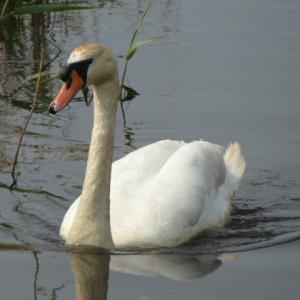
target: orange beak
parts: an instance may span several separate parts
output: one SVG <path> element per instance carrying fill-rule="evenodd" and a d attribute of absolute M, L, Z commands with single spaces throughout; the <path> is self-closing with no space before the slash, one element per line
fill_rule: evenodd
<path fill-rule="evenodd" d="M 63 84 L 63 85 L 58 95 L 55 99 L 50 105 L 48 110 L 50 114 L 54 114 L 59 111 L 66 107 L 84 85 L 84 81 L 83 80 L 74 69 L 71 74 L 71 83 L 69 86 L 68 82 Z"/>

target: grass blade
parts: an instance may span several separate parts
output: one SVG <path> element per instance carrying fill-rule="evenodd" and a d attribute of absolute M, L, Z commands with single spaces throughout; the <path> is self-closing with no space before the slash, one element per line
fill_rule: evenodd
<path fill-rule="evenodd" d="M 142 16 L 137 23 L 135 27 L 135 29 L 132 35 L 130 44 L 129 48 L 131 48 L 131 46 L 132 46 L 135 39 L 143 23 L 144 19 L 148 13 L 150 9 L 153 4 L 153 2 L 149 2 L 149 3 Z"/>
<path fill-rule="evenodd" d="M 151 43 L 156 40 L 160 39 L 164 36 L 157 36 L 150 39 L 146 40 L 144 40 L 140 41 L 133 44 L 129 50 L 127 55 L 125 59 L 129 61 L 134 55 L 138 49 L 140 47 L 144 45 L 150 44 Z"/>
<path fill-rule="evenodd" d="M 149 11 L 153 4 L 153 3 L 154 2 L 150 1 L 141 18 L 139 23 L 142 24 L 146 15 L 147 15 Z"/>
<path fill-rule="evenodd" d="M 52 81 L 58 78 L 58 75 L 51 76 L 53 72 L 50 70 L 46 71 L 44 71 L 40 73 L 35 73 L 28 76 L 22 81 L 18 87 L 19 88 L 20 88 L 25 85 L 31 81 L 35 80 L 40 77 L 41 77 L 40 82 L 43 83 L 47 83 Z M 51 77 L 46 78 L 42 78 L 47 76 L 49 75 Z"/>
<path fill-rule="evenodd" d="M 44 71 L 40 73 L 35 73 L 28 76 L 24 79 L 22 83 L 25 83 L 33 80 L 38 78 L 39 76 L 43 77 L 44 76 L 49 75 L 53 72 L 49 70 L 48 71 Z"/>
<path fill-rule="evenodd" d="M 0 18 L 1 20 L 4 15 L 8 4 L 10 0 L 6 0 L 4 4 L 1 12 Z"/>

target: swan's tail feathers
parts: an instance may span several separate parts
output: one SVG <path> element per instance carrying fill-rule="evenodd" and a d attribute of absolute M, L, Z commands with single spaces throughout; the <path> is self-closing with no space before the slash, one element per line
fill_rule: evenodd
<path fill-rule="evenodd" d="M 224 158 L 227 169 L 229 171 L 232 183 L 237 187 L 234 188 L 237 188 L 240 180 L 242 177 L 244 173 L 246 166 L 246 162 L 243 155 L 241 148 L 238 142 L 233 142 L 235 143 L 230 144 L 226 150 L 225 155 L 224 153 Z"/>

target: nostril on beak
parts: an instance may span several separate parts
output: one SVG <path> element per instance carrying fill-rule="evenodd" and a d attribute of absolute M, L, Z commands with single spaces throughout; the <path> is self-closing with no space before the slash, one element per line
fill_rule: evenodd
<path fill-rule="evenodd" d="M 56 112 L 54 108 L 54 103 L 51 103 L 48 109 L 48 112 L 51 114 L 55 114 Z"/>

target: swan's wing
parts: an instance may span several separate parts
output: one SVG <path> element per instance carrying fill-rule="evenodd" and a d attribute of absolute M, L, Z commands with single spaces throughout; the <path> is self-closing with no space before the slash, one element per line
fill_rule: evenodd
<path fill-rule="evenodd" d="M 230 204 L 226 198 L 219 197 L 219 190 L 224 185 L 227 173 L 223 155 L 223 148 L 217 145 L 202 141 L 186 144 L 173 154 L 164 165 L 154 179 L 152 184 L 151 199 L 153 204 L 152 213 L 155 217 L 155 221 L 150 229 L 160 243 L 169 245 L 180 244 L 206 228 L 216 225 L 224 220 L 218 218 L 224 218 L 224 213 L 228 211 Z M 155 224 L 159 224 L 159 228 Z"/>
<path fill-rule="evenodd" d="M 115 184 L 115 183 L 123 180 L 128 181 L 124 178 L 131 178 L 133 181 L 135 177 L 141 181 L 146 178 L 151 176 L 156 175 L 163 165 L 170 157 L 175 152 L 186 143 L 182 141 L 163 140 L 143 147 L 130 153 L 124 157 L 114 162 L 112 166 L 112 183 Z"/>
<path fill-rule="evenodd" d="M 112 200 L 124 198 L 131 200 L 141 193 L 136 190 L 144 189 L 144 185 L 148 185 L 148 182 L 154 178 L 165 163 L 173 154 L 185 144 L 183 141 L 178 141 L 164 140 L 146 146 L 130 153 L 124 157 L 114 162 L 112 166 L 111 181 L 111 198 Z"/>
<path fill-rule="evenodd" d="M 114 242 L 121 246 L 134 244 L 137 231 L 144 232 L 145 222 L 149 221 L 151 214 L 151 201 L 147 201 L 149 184 L 151 183 L 159 171 L 165 163 L 176 151 L 182 147 L 185 143 L 180 141 L 176 141 L 164 140 L 151 144 L 132 152 L 121 159 L 114 162 L 112 166 L 111 183 L 111 226 Z M 142 220 L 146 212 L 148 219 Z M 144 239 L 148 239 L 145 234 Z"/>
<path fill-rule="evenodd" d="M 111 203 L 112 231 L 120 245 L 125 244 L 135 244 L 143 246 L 152 245 L 161 245 L 170 246 L 181 243 L 194 235 L 202 229 L 216 223 L 217 215 L 223 215 L 228 208 L 227 202 L 222 206 L 215 205 L 219 187 L 223 185 L 226 177 L 226 169 L 223 157 L 223 147 L 202 141 L 185 144 L 186 143 L 164 141 L 141 149 L 140 155 L 137 150 L 122 163 L 122 167 L 118 166 L 113 172 L 120 171 L 112 177 Z M 163 146 L 165 142 L 170 147 L 169 151 Z"/>

